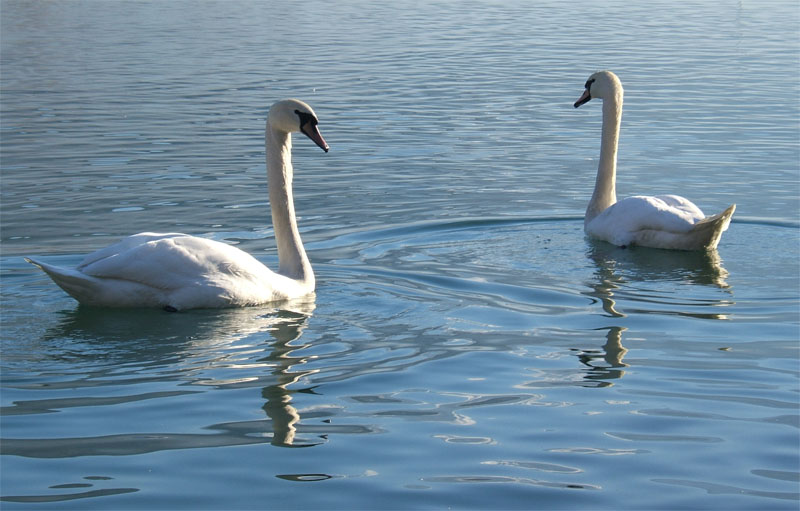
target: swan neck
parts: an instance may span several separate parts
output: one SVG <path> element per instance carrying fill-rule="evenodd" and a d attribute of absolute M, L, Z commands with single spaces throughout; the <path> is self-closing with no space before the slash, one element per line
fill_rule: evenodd
<path fill-rule="evenodd" d="M 615 187 L 618 144 L 623 102 L 622 91 L 618 90 L 611 97 L 604 100 L 602 112 L 603 116 L 600 155 L 594 192 L 586 212 L 585 223 L 590 222 L 593 218 L 612 205 L 616 203 L 616 192 Z"/>
<path fill-rule="evenodd" d="M 267 123 L 265 138 L 268 187 L 273 226 L 278 251 L 279 263 L 278 273 L 313 287 L 314 283 L 314 275 L 299 234 L 294 206 L 292 188 L 293 169 L 291 161 L 291 134 L 273 128 Z"/>

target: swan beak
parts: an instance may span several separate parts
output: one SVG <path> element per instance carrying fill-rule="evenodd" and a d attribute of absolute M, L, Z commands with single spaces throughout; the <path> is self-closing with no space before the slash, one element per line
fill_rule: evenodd
<path fill-rule="evenodd" d="M 589 89 L 587 88 L 583 93 L 579 99 L 574 103 L 574 108 L 577 108 L 586 103 L 592 99 L 591 96 Z"/>
<path fill-rule="evenodd" d="M 312 140 L 316 145 L 322 149 L 327 153 L 330 150 L 328 145 L 322 136 L 316 124 L 308 122 L 303 125 L 301 129 L 302 133 Z"/>

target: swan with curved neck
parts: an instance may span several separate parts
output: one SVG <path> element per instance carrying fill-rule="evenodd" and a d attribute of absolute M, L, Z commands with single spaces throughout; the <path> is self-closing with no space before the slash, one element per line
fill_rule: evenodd
<path fill-rule="evenodd" d="M 274 103 L 269 111 L 265 134 L 266 160 L 272 218 L 279 259 L 279 271 L 273 272 L 249 254 L 228 244 L 178 233 L 139 233 L 89 255 L 74 269 L 61 268 L 31 259 L 26 260 L 42 269 L 63 289 L 82 304 L 93 306 L 120 307 L 160 307 L 171 311 L 198 308 L 216 308 L 254 305 L 296 298 L 312 293 L 315 287 L 315 277 L 301 240 L 297 226 L 292 193 L 291 133 L 300 131 L 326 152 L 330 149 L 319 131 L 317 116 L 306 103 L 292 98 Z"/>
<path fill-rule="evenodd" d="M 687 199 L 676 195 L 636 196 L 617 201 L 615 187 L 618 143 L 623 101 L 623 88 L 617 76 L 609 71 L 601 71 L 594 74 L 587 80 L 583 94 L 574 104 L 575 109 L 597 97 L 603 101 L 600 157 L 594 191 L 587 208 L 584 223 L 585 232 L 590 236 L 623 247 L 635 245 L 666 249 L 693 250 L 711 250 L 716 248 L 723 232 L 727 229 L 736 206 L 732 205 L 717 215 L 706 217 L 698 207 Z"/>

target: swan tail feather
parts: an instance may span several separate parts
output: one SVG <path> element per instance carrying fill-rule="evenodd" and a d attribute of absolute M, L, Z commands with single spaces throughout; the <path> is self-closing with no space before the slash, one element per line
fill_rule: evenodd
<path fill-rule="evenodd" d="M 55 266 L 30 258 L 25 257 L 25 260 L 41 269 L 60 287 L 71 296 L 82 303 L 87 303 L 92 300 L 89 298 L 101 291 L 101 284 L 98 278 L 89 276 L 76 270 Z"/>
<path fill-rule="evenodd" d="M 642 229 L 635 233 L 634 244 L 647 247 L 667 249 L 696 251 L 703 250 L 709 251 L 716 249 L 722 234 L 728 227 L 736 205 L 732 205 L 719 214 L 704 218 L 696 223 L 687 231 L 670 231 L 659 229 Z"/>
<path fill-rule="evenodd" d="M 728 229 L 731 219 L 736 208 L 735 203 L 720 213 L 703 219 L 696 223 L 690 232 L 696 235 L 700 242 L 702 248 L 708 250 L 712 250 L 717 248 L 723 232 Z"/>

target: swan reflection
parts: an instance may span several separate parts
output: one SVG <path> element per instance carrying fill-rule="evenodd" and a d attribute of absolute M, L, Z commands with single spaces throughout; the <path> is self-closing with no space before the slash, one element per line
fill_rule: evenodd
<path fill-rule="evenodd" d="M 728 315 L 715 312 L 706 312 L 708 306 L 716 307 L 733 305 L 733 300 L 710 300 L 680 296 L 684 303 L 675 303 L 673 293 L 662 297 L 656 292 L 637 291 L 633 283 L 676 282 L 680 284 L 693 284 L 718 288 L 732 296 L 732 288 L 725 282 L 728 275 L 716 250 L 704 252 L 668 251 L 638 247 L 623 249 L 601 241 L 589 240 L 587 257 L 596 264 L 595 280 L 587 284 L 591 290 L 583 293 L 599 300 L 605 313 L 609 316 L 619 318 L 628 316 L 618 308 L 617 299 L 623 292 L 630 303 L 643 304 L 635 312 L 647 314 L 654 313 L 682 315 L 706 319 L 728 319 Z M 691 312 L 686 309 L 702 306 L 703 312 Z M 671 310 L 678 306 L 683 310 Z"/>
<path fill-rule="evenodd" d="M 687 296 L 675 293 L 671 288 L 666 294 L 657 287 L 665 283 L 674 283 L 707 286 L 719 289 L 727 295 L 732 295 L 732 290 L 725 280 L 728 275 L 716 250 L 706 252 L 668 251 L 638 247 L 623 249 L 601 241 L 589 240 L 587 256 L 596 266 L 594 277 L 587 285 L 589 290 L 582 293 L 598 300 L 606 316 L 614 318 L 626 318 L 629 314 L 638 315 L 656 314 L 685 316 L 702 319 L 727 320 L 729 315 L 708 311 L 712 308 L 727 307 L 734 304 L 733 300 L 700 298 L 697 293 Z M 601 350 L 577 350 L 580 362 L 592 369 L 583 379 L 598 382 L 603 386 L 609 385 L 608 380 L 622 377 L 628 364 L 622 362 L 627 350 L 622 344 L 622 335 L 626 328 L 621 326 L 608 327 L 605 344 Z"/>
<path fill-rule="evenodd" d="M 624 363 L 623 359 L 628 350 L 622 344 L 622 334 L 627 328 L 614 326 L 609 328 L 606 337 L 606 342 L 601 350 L 583 350 L 579 353 L 578 358 L 580 362 L 591 369 L 584 377 L 587 381 L 597 381 L 599 386 L 609 386 L 612 384 L 606 380 L 619 379 L 626 373 L 622 368 L 628 367 L 628 364 Z"/>
<path fill-rule="evenodd" d="M 591 338 L 581 337 L 580 343 L 590 343 L 593 348 L 574 348 L 575 340 L 569 341 L 572 346 L 565 350 L 560 348 L 555 352 L 539 356 L 543 358 L 559 359 L 569 352 L 570 362 L 569 366 L 545 367 L 538 367 L 534 371 L 538 378 L 520 384 L 519 387 L 529 389 L 534 388 L 549 388 L 569 386 L 577 386 L 593 388 L 608 387 L 613 385 L 613 381 L 622 378 L 626 373 L 625 368 L 630 366 L 623 360 L 628 350 L 622 344 L 622 334 L 628 329 L 618 325 L 590 330 Z M 599 343 L 596 338 L 595 332 L 605 332 L 605 342 L 600 349 L 596 347 Z M 576 368 L 572 363 L 572 357 L 576 357 L 580 365 Z"/>
<path fill-rule="evenodd" d="M 295 370 L 296 366 L 304 365 L 307 359 L 293 353 L 302 350 L 308 345 L 290 345 L 299 338 L 306 327 L 314 307 L 304 312 L 281 310 L 277 316 L 278 320 L 270 332 L 275 341 L 269 354 L 259 361 L 269 363 L 274 366 L 272 374 L 277 382 L 262 389 L 262 396 L 266 401 L 262 408 L 272 422 L 272 444 L 279 446 L 295 446 L 296 425 L 300 419 L 300 414 L 292 404 L 292 394 L 296 392 L 313 393 L 313 389 L 289 390 L 288 387 L 308 375 L 317 372 L 316 370 Z M 318 445 L 318 443 L 303 444 L 302 446 Z"/>
<path fill-rule="evenodd" d="M 49 330 L 44 339 L 50 346 L 47 355 L 50 360 L 65 364 L 63 381 L 48 383 L 48 388 L 75 388 L 77 377 L 82 388 L 101 387 L 118 384 L 122 378 L 127 381 L 163 383 L 178 380 L 189 381 L 189 386 L 180 391 L 152 393 L 151 398 L 166 398 L 197 392 L 192 386 L 213 387 L 219 391 L 261 387 L 262 407 L 268 419 L 210 425 L 210 429 L 224 431 L 217 435 L 175 435 L 175 441 L 183 446 L 210 446 L 246 444 L 267 441 L 278 446 L 298 446 L 296 435 L 300 414 L 292 404 L 292 396 L 297 392 L 313 393 L 313 389 L 292 390 L 288 387 L 317 370 L 298 370 L 309 358 L 297 355 L 309 345 L 295 343 L 302 335 L 315 308 L 314 294 L 299 300 L 282 303 L 280 308 L 272 307 L 190 311 L 175 314 L 150 310 L 98 309 L 82 307 L 64 312 L 61 322 Z M 74 397 L 67 401 L 45 400 L 50 408 L 82 407 L 89 398 Z M 14 413 L 41 412 L 42 400 L 16 403 Z M 120 452 L 137 451 L 147 452 L 155 447 L 140 442 L 138 446 L 120 445 Z M 119 397 L 114 403 L 142 399 L 143 395 Z M 88 364 L 92 366 L 90 377 L 82 369 Z M 163 444 L 154 450 L 171 448 Z"/>

